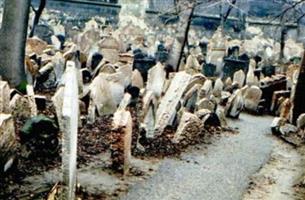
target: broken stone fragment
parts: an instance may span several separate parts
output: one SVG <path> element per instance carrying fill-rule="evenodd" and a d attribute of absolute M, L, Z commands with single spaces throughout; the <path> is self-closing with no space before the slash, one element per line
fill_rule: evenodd
<path fill-rule="evenodd" d="M 244 97 L 245 105 L 245 109 L 249 110 L 250 111 L 256 112 L 262 96 L 262 92 L 260 88 L 256 86 L 252 85 L 254 86 L 252 86 L 246 90 Z"/>
<path fill-rule="evenodd" d="M 7 82 L 3 81 L 0 81 L 0 113 L 8 113 L 6 114 L 10 113 L 10 109 L 9 105 L 10 99 L 10 88 Z"/>
<path fill-rule="evenodd" d="M 286 123 L 285 125 L 281 126 L 279 130 L 282 136 L 287 136 L 292 133 L 293 135 L 293 133 L 297 133 L 298 132 L 298 128 L 295 126 L 291 124 Z"/>
<path fill-rule="evenodd" d="M 280 127 L 284 125 L 286 122 L 286 120 L 282 118 L 278 117 L 275 117 L 272 122 L 271 125 L 271 129 L 273 134 L 279 134 L 280 132 Z"/>
<path fill-rule="evenodd" d="M 297 127 L 300 129 L 304 129 L 305 127 L 305 113 L 304 113 L 300 115 L 297 120 Z"/>
<path fill-rule="evenodd" d="M 96 108 L 97 108 L 98 114 L 101 116 L 108 114 L 112 114 L 116 111 L 117 107 L 117 106 L 120 102 L 120 101 L 117 103 L 114 96 L 113 95 L 111 90 L 114 89 L 119 89 L 118 93 L 119 92 L 123 94 L 122 95 L 121 99 L 123 98 L 124 94 L 124 87 L 123 89 L 115 88 L 114 84 L 112 88 L 110 83 L 105 76 L 105 74 L 100 73 L 92 82 L 90 86 L 90 98 L 92 102 L 89 103 Z M 88 112 L 91 112 L 90 108 Z"/>
<path fill-rule="evenodd" d="M 153 91 L 156 97 L 161 97 L 162 92 L 163 88 L 166 78 L 166 72 L 163 65 L 159 62 L 157 65 L 150 69 L 148 73 L 148 77 L 146 89 L 149 90 Z"/>
<path fill-rule="evenodd" d="M 234 73 L 233 82 L 234 84 L 234 82 L 238 83 L 239 88 L 242 88 L 244 86 L 245 80 L 245 74 L 243 70 L 240 70 Z"/>
<path fill-rule="evenodd" d="M 9 159 L 13 156 L 16 149 L 16 145 L 17 143 L 15 131 L 14 121 L 12 115 L 9 114 L 5 114 L 1 113 L 0 116 L 0 172 L 2 173 L 8 170 L 10 166 L 8 165 Z"/>
<path fill-rule="evenodd" d="M 122 111 L 117 111 L 114 115 L 112 125 L 112 131 L 111 135 L 112 139 L 110 147 L 111 153 L 112 167 L 116 170 L 123 172 L 125 176 L 128 172 L 130 167 L 131 153 L 132 128 L 132 118 L 130 112 L 121 110 Z"/>
<path fill-rule="evenodd" d="M 27 97 L 22 96 L 18 94 L 16 94 L 9 103 L 9 107 L 12 111 L 12 115 L 16 118 L 19 118 L 26 119 L 32 116 L 34 116 L 32 113 L 33 107 L 32 109 L 33 104 L 31 104 L 31 103 Z"/>
<path fill-rule="evenodd" d="M 223 89 L 224 85 L 221 79 L 219 77 L 215 82 L 213 91 L 213 95 L 216 97 L 220 97 L 221 95 L 221 93 Z"/>
<path fill-rule="evenodd" d="M 240 114 L 244 107 L 244 100 L 242 95 L 242 91 L 239 89 L 237 90 L 236 90 L 234 94 L 232 94 L 228 101 L 228 102 L 225 108 L 225 113 L 227 117 L 238 118 Z"/>
<path fill-rule="evenodd" d="M 202 123 L 200 119 L 194 114 L 188 112 L 184 112 L 181 117 L 179 125 L 172 141 L 175 143 L 178 143 L 182 141 L 183 140 L 191 140 L 199 134 L 202 128 Z"/>

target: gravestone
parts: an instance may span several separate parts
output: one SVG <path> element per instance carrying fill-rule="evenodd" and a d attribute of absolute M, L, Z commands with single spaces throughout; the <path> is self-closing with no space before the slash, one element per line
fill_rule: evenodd
<path fill-rule="evenodd" d="M 173 79 L 169 88 L 164 96 L 161 101 L 157 110 L 156 116 L 155 135 L 161 135 L 163 132 L 166 126 L 170 124 L 176 116 L 177 108 L 182 97 L 191 79 L 193 77 L 185 72 L 178 72 Z"/>
<path fill-rule="evenodd" d="M 78 124 L 79 104 L 78 97 L 79 93 L 78 88 L 78 80 L 77 76 L 78 71 L 76 67 L 74 62 L 68 61 L 67 63 L 65 79 L 65 87 L 64 92 L 62 113 L 63 123 L 63 139 L 62 150 L 63 154 L 62 158 L 63 162 L 62 164 L 63 170 L 63 187 L 64 185 L 63 199 L 74 199 L 75 197 L 76 178 L 77 160 L 77 142 Z"/>
<path fill-rule="evenodd" d="M 9 105 L 10 99 L 10 88 L 7 82 L 3 81 L 0 81 L 0 112 L 3 113 L 10 113 Z"/>

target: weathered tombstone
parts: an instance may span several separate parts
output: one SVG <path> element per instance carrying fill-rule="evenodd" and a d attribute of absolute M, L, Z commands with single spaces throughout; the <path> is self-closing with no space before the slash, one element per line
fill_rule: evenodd
<path fill-rule="evenodd" d="M 212 92 L 213 89 L 212 82 L 211 80 L 206 80 L 203 85 L 201 89 L 200 90 L 199 98 L 209 97 Z"/>
<path fill-rule="evenodd" d="M 130 165 L 131 153 L 132 128 L 132 119 L 131 115 L 129 111 L 119 110 L 114 114 L 112 126 L 112 135 L 113 141 L 112 141 L 110 146 L 112 163 L 112 167 L 117 170 L 122 171 L 125 175 L 128 173 Z"/>
<path fill-rule="evenodd" d="M 240 88 L 243 87 L 243 86 L 245 82 L 245 74 L 243 70 L 240 70 L 236 72 L 235 71 L 233 79 L 233 83 L 236 82 L 237 82 Z"/>
<path fill-rule="evenodd" d="M 219 77 L 215 82 L 213 90 L 213 95 L 216 97 L 220 97 L 221 95 L 221 93 L 223 89 L 224 85 L 221 79 Z"/>
<path fill-rule="evenodd" d="M 20 94 L 15 94 L 9 103 L 9 107 L 12 112 L 12 114 L 15 118 L 19 118 L 26 119 L 32 116 L 33 116 L 32 110 L 33 103 L 32 105 L 28 97 L 19 95 Z"/>
<path fill-rule="evenodd" d="M 256 112 L 262 96 L 262 92 L 260 88 L 256 86 L 251 86 L 251 87 L 247 89 L 244 96 L 245 104 L 245 109 L 249 110 L 250 111 Z"/>
<path fill-rule="evenodd" d="M 120 47 L 119 43 L 115 38 L 111 37 L 106 37 L 100 42 L 99 43 L 99 47 L 104 58 L 112 63 L 115 63 L 119 61 L 119 51 Z"/>
<path fill-rule="evenodd" d="M 143 116 L 143 122 L 141 125 L 141 127 L 145 130 L 147 139 L 148 138 L 153 138 L 154 136 L 154 130 L 156 119 L 157 100 L 153 92 L 148 90 L 143 98 L 143 104 L 142 108 Z"/>
<path fill-rule="evenodd" d="M 62 162 L 63 170 L 63 181 L 64 189 L 63 194 L 63 199 L 74 199 L 75 197 L 76 180 L 77 152 L 77 140 L 79 113 L 79 103 L 78 98 L 79 94 L 78 87 L 78 71 L 76 67 L 74 62 L 68 60 L 66 70 L 65 83 L 62 114 L 63 122 L 63 133 L 62 156 L 63 164 Z"/>
<path fill-rule="evenodd" d="M 185 70 L 188 73 L 192 75 L 199 73 L 200 73 L 201 69 L 201 67 L 197 59 L 194 55 L 189 55 L 186 61 Z"/>
<path fill-rule="evenodd" d="M 182 115 L 179 125 L 175 134 L 173 140 L 174 143 L 178 143 L 182 141 L 183 140 L 190 140 L 194 138 L 195 136 L 199 134 L 202 127 L 202 123 L 200 119 L 194 114 L 188 112 L 184 112 Z"/>
<path fill-rule="evenodd" d="M 10 99 L 10 88 L 7 82 L 3 81 L 0 81 L 0 113 L 10 113 L 9 105 Z"/>
<path fill-rule="evenodd" d="M 157 65 L 150 69 L 148 73 L 148 77 L 146 89 L 149 90 L 153 91 L 156 97 L 161 97 L 162 92 L 166 77 L 166 72 L 163 65 L 159 62 Z"/>
<path fill-rule="evenodd" d="M 56 82 L 57 84 L 61 84 L 62 78 L 64 73 L 65 65 L 65 60 L 62 54 L 63 53 L 57 52 L 53 58 L 52 57 L 52 61 L 54 65 L 53 65 L 56 78 Z"/>
<path fill-rule="evenodd" d="M 188 74 L 184 72 L 178 72 L 173 79 L 169 88 L 164 96 L 161 101 L 157 110 L 156 119 L 155 131 L 155 135 L 161 135 L 163 132 L 165 127 L 170 124 L 171 121 L 175 118 L 177 110 L 176 110 L 179 104 L 181 98 L 184 93 L 186 88 L 188 87 L 188 83 L 190 82 L 192 77 Z"/>
<path fill-rule="evenodd" d="M 240 89 L 236 91 L 235 92 L 229 99 L 227 104 L 225 108 L 225 112 L 226 116 L 234 118 L 238 118 L 240 114 L 244 107 L 244 100 L 242 95 L 242 91 Z"/>

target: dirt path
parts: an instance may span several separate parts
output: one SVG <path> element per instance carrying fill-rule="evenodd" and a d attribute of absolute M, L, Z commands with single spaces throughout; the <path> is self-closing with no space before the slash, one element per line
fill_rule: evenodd
<path fill-rule="evenodd" d="M 270 159 L 266 165 L 255 175 L 252 177 L 252 181 L 248 190 L 245 194 L 243 200 L 305 200 L 305 193 L 304 188 L 299 188 L 299 190 L 294 186 L 300 182 L 300 178 L 304 176 L 305 168 L 305 149 L 304 147 L 297 149 L 286 143 L 280 140 L 278 140 L 275 147 Z"/>
<path fill-rule="evenodd" d="M 240 120 L 230 121 L 230 125 L 239 129 L 240 133 L 236 135 L 224 136 L 214 142 L 206 148 L 206 145 L 199 145 L 190 149 L 185 153 L 182 154 L 180 159 L 168 158 L 163 160 L 158 171 L 149 179 L 140 183 L 136 184 L 130 188 L 128 194 L 121 199 L 126 200 L 179 200 L 186 200 L 190 199 L 197 200 L 236 200 L 241 199 L 250 181 L 250 177 L 262 167 L 269 159 L 274 145 L 274 138 L 270 135 L 269 127 L 273 117 L 260 117 L 243 114 Z"/>

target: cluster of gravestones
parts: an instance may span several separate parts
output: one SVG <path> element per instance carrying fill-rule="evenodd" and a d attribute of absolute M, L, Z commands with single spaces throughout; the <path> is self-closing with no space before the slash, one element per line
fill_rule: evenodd
<path fill-rule="evenodd" d="M 172 52 L 161 43 L 157 46 L 154 56 L 150 55 L 140 48 L 132 48 L 108 33 L 102 32 L 93 20 L 84 31 L 77 35 L 74 42 L 64 40 L 57 36 L 52 37 L 51 44 L 36 37 L 28 39 L 27 44 L 26 68 L 28 80 L 35 86 L 27 86 L 27 95 L 20 94 L 16 91 L 10 92 L 7 83 L 0 84 L 2 109 L 3 114 L 0 129 L 2 129 L 1 141 L 15 141 L 15 133 L 12 116 L 27 119 L 34 116 L 31 123 L 27 123 L 23 131 L 24 140 L 31 140 L 38 148 L 49 142 L 51 148 L 54 143 L 54 151 L 58 147 L 57 134 L 59 128 L 62 133 L 63 178 L 65 189 L 64 195 L 69 199 L 73 198 L 76 183 L 77 141 L 78 128 L 88 123 L 93 124 L 97 117 L 108 115 L 113 116 L 111 133 L 114 138 L 110 145 L 111 161 L 114 168 L 126 174 L 130 168 L 131 150 L 131 143 L 133 134 L 139 134 L 134 132 L 132 115 L 130 109 L 140 102 L 140 109 L 137 114 L 137 122 L 141 130 L 136 147 L 145 152 L 145 145 L 140 141 L 151 140 L 164 135 L 166 128 L 170 126 L 176 131 L 171 141 L 174 144 L 192 140 L 205 128 L 227 126 L 226 117 L 238 118 L 241 112 L 245 110 L 253 113 L 260 114 L 266 111 L 278 114 L 283 118 L 287 119 L 290 92 L 287 87 L 294 88 L 297 68 L 291 67 L 292 74 L 290 78 L 283 75 L 274 75 L 274 70 L 269 68 L 257 69 L 257 62 L 244 55 L 238 57 L 237 48 L 230 50 L 231 55 L 225 59 L 228 70 L 222 78 L 215 78 L 213 70 L 204 65 L 202 74 L 202 63 L 192 54 L 188 55 L 185 64 L 176 72 L 167 63 Z M 37 116 L 37 111 L 44 103 L 47 98 L 35 95 L 33 88 L 40 90 L 57 88 L 52 98 L 52 103 L 55 108 L 58 127 L 51 120 Z M 6 142 L 0 145 L 9 152 L 13 149 L 14 143 Z M 12 158 L 8 155 L 3 165 L 4 169 L 8 168 Z M 298 121 L 300 129 L 304 127 L 304 115 Z M 39 129 L 49 130 L 55 134 L 45 133 Z M 34 135 L 39 131 L 39 136 Z"/>

